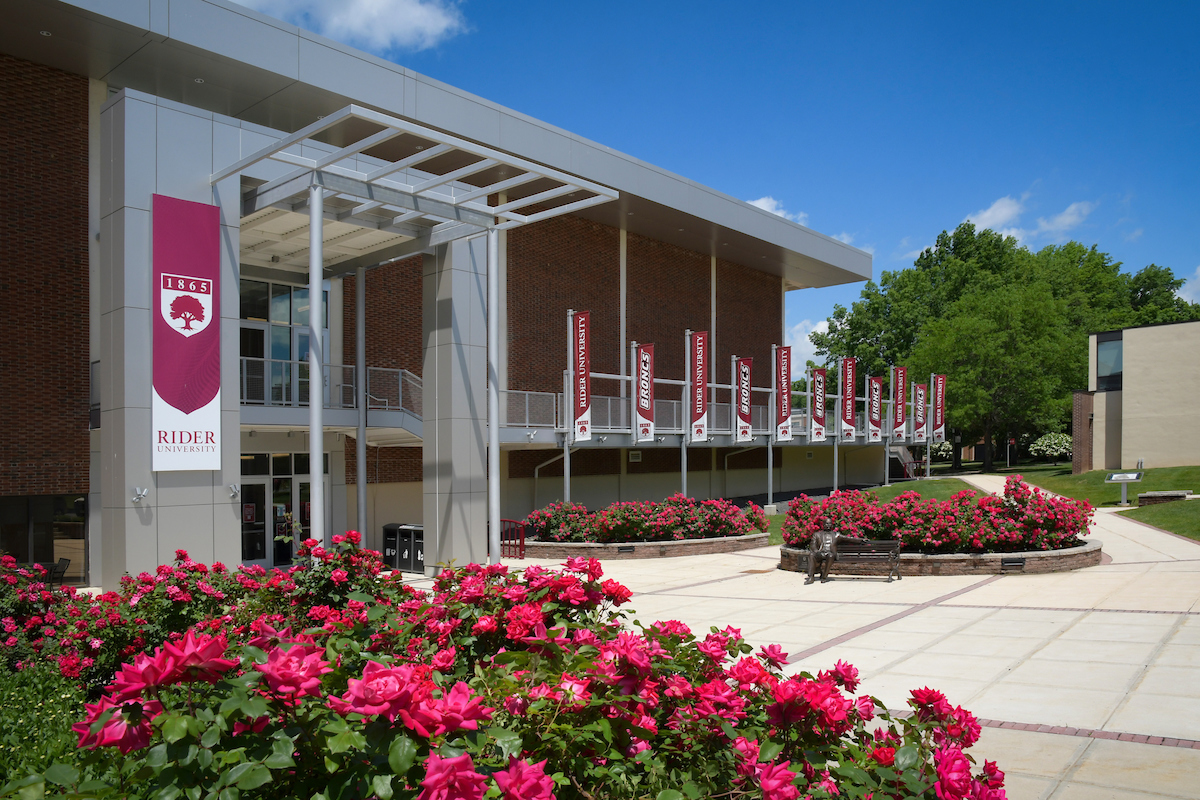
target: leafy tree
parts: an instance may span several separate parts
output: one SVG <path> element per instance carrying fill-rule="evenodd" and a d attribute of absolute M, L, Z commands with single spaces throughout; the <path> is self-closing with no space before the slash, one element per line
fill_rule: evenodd
<path fill-rule="evenodd" d="M 1132 275 L 1121 271 L 1122 264 L 1094 247 L 1071 242 L 1031 252 L 1013 238 L 963 222 L 951 233 L 943 231 L 932 246 L 921 253 L 911 269 L 882 273 L 879 283 L 868 281 L 852 307 L 835 306 L 826 332 L 811 335 L 819 356 L 828 361 L 848 355 L 860 359 L 864 373 L 887 376 L 890 365 L 908 364 L 913 381 L 932 372 L 947 374 L 948 424 L 969 440 L 985 437 L 984 461 L 990 469 L 992 439 L 1000 435 L 1038 435 L 1064 429 L 1070 414 L 1070 393 L 1086 388 L 1088 333 L 1146 324 L 1200 319 L 1200 305 L 1185 301 L 1176 294 L 1183 283 L 1168 269 L 1152 264 Z"/>

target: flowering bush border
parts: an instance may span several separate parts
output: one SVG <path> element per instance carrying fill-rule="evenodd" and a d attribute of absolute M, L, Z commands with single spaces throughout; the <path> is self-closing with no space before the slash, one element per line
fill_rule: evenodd
<path fill-rule="evenodd" d="M 0 794 L 37 795 L 49 788 L 73 796 L 154 798 L 416 798 L 420 800 L 517 800 L 726 797 L 771 800 L 874 796 L 995 800 L 1004 797 L 1003 774 L 989 761 L 977 772 L 967 751 L 981 732 L 975 717 L 929 688 L 914 690 L 906 719 L 893 718 L 869 695 L 854 696 L 859 674 L 847 663 L 818 674 L 784 675 L 787 656 L 776 644 L 754 652 L 735 628 L 713 629 L 702 638 L 677 620 L 643 626 L 617 611 L 632 595 L 590 559 L 569 559 L 561 571 L 531 567 L 517 575 L 498 565 L 445 570 L 428 594 L 393 581 L 363 581 L 379 560 L 350 538 L 328 551 L 306 541 L 297 568 L 258 580 L 241 570 L 243 594 L 222 612 L 133 655 L 75 727 L 84 757 L 0 786 Z"/>
<path fill-rule="evenodd" d="M 1047 495 L 1039 489 L 1024 483 L 1019 475 L 1008 477 L 1002 496 L 980 495 L 970 490 L 957 493 L 947 501 L 924 499 L 915 491 L 906 492 L 886 503 L 870 492 L 836 492 L 820 502 L 803 495 L 790 501 L 782 527 L 784 543 L 794 547 L 805 547 L 827 518 L 835 530 L 850 536 L 873 539 L 899 539 L 905 551 L 925 553 L 994 553 L 1055 550 L 1078 546 L 1086 535 L 1095 509 L 1086 501 Z"/>
<path fill-rule="evenodd" d="M 557 502 L 532 512 L 524 521 L 532 528 L 535 540 L 562 543 L 612 543 L 674 541 L 742 536 L 767 529 L 768 523 L 761 508 L 751 503 L 744 514 L 735 504 L 723 499 L 697 500 L 678 493 L 661 502 L 637 501 L 615 503 L 598 512 L 590 512 L 582 504 Z"/>

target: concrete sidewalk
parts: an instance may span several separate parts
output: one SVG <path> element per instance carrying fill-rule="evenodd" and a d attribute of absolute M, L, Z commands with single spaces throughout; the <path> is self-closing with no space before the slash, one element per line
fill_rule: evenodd
<path fill-rule="evenodd" d="M 639 620 L 679 619 L 701 634 L 713 625 L 738 627 L 754 645 L 778 643 L 790 654 L 790 669 L 815 672 L 843 659 L 860 668 L 864 691 L 876 696 L 892 709 L 902 709 L 909 690 L 929 684 L 986 721 L 981 741 L 972 751 L 977 759 L 995 759 L 1007 774 L 1010 799 L 1200 798 L 1200 544 L 1100 510 L 1090 536 L 1101 541 L 1112 562 L 1076 572 L 1041 575 L 911 577 L 889 584 L 883 579 L 840 577 L 829 583 L 803 586 L 805 575 L 778 570 L 778 547 L 729 554 L 604 563 L 606 574 L 634 590 L 632 605 Z M 1002 489 L 1004 479 L 971 475 L 967 481 L 988 492 Z M 530 561 L 509 561 L 513 569 L 529 565 Z"/>

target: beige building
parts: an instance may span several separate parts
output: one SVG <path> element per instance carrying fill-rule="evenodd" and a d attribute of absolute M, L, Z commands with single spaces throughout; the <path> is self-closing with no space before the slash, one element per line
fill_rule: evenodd
<path fill-rule="evenodd" d="M 1074 406 L 1074 469 L 1075 473 L 1096 469 L 1132 469 L 1141 461 L 1146 468 L 1200 464 L 1200 321 L 1134 327 L 1089 336 L 1089 392 L 1076 394 Z"/>

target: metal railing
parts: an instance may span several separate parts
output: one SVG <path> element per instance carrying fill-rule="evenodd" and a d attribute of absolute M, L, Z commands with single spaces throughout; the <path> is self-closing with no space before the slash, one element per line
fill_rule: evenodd
<path fill-rule="evenodd" d="M 521 391 L 500 391 L 500 409 L 503 416 L 501 424 L 505 427 L 550 428 L 561 428 L 559 412 L 561 405 L 561 396 L 557 393 Z"/>
<path fill-rule="evenodd" d="M 306 407 L 310 404 L 310 370 L 308 362 L 242 357 L 240 361 L 240 401 L 246 405 Z M 403 410 L 421 417 L 423 390 L 421 379 L 407 370 L 370 367 L 367 371 L 367 407 L 371 409 Z M 325 364 L 323 368 L 323 391 L 324 407 L 334 409 L 356 409 L 355 366 Z"/>

